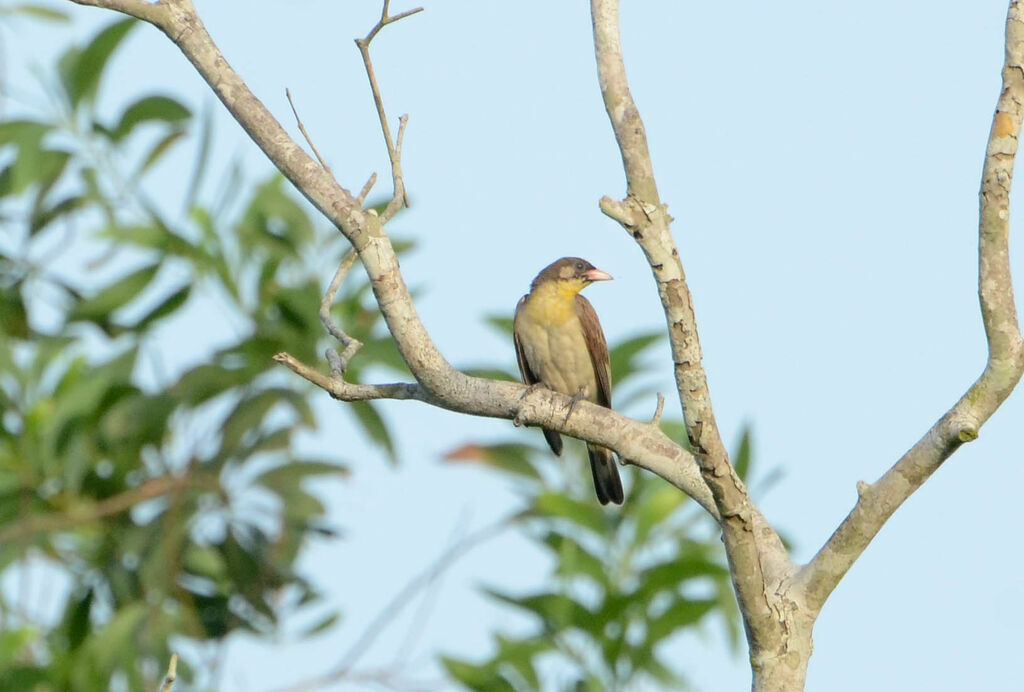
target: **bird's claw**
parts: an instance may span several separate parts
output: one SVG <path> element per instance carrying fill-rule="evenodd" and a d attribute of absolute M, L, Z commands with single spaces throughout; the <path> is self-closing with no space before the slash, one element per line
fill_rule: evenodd
<path fill-rule="evenodd" d="M 543 386 L 539 381 L 528 386 L 520 396 L 520 400 L 522 400 Z"/>
<path fill-rule="evenodd" d="M 528 386 L 518 398 L 522 402 L 526 397 L 543 387 L 542 383 L 538 382 Z M 522 406 L 520 406 L 512 420 L 514 427 L 521 427 L 524 425 L 524 421 L 521 416 L 521 412 Z"/>
<path fill-rule="evenodd" d="M 580 391 L 571 397 L 570 401 L 566 407 L 568 410 L 565 416 L 563 422 L 564 426 L 568 421 L 575 408 L 576 404 L 585 397 L 584 392 Z"/>

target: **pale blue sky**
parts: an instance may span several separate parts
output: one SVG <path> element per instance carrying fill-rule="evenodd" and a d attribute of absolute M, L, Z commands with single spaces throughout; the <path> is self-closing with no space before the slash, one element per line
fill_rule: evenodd
<path fill-rule="evenodd" d="M 646 123 L 660 189 L 676 221 L 674 228 L 695 300 L 717 419 L 731 442 L 745 421 L 754 423 L 756 465 L 783 468 L 786 476 L 760 502 L 765 514 L 794 540 L 797 560 L 809 558 L 851 508 L 857 480 L 874 480 L 948 408 L 981 371 L 986 353 L 976 297 L 977 192 L 984 148 L 999 83 L 1006 0 L 821 3 L 625 2 L 622 38 L 632 89 Z M 394 232 L 417 237 L 420 249 L 402 262 L 407 281 L 424 289 L 417 307 L 439 346 L 454 363 L 513 362 L 512 347 L 481 324 L 483 313 L 510 312 L 538 268 L 564 254 L 582 255 L 617 278 L 590 293 L 611 341 L 663 323 L 649 271 L 631 239 L 597 210 L 597 199 L 625 190 L 619 159 L 597 88 L 586 2 L 436 2 L 423 13 L 386 30 L 374 44 L 375 63 L 391 119 L 409 112 L 404 165 L 414 208 L 394 223 Z M 1024 396 L 1020 392 L 900 510 L 835 592 L 818 622 L 807 690 L 1004 690 L 1014 686 L 1024 613 L 1020 502 Z M 333 518 L 349 532 L 345 540 L 317 544 L 304 564 L 345 609 L 345 625 L 326 637 L 292 646 L 232 642 L 222 689 L 268 689 L 326 669 L 383 604 L 453 538 L 515 508 L 515 495 L 501 476 L 443 465 L 438 457 L 458 441 L 520 435 L 509 423 L 460 417 L 410 402 L 384 406 L 397 431 L 403 467 L 395 472 L 361 443 L 334 401 L 323 395 L 318 402 L 327 432 L 309 445 L 337 451 L 357 468 L 352 482 L 327 488 Z M 373 169 L 387 179 L 386 155 L 353 37 L 366 33 L 380 10 L 375 0 L 231 3 L 195 1 L 223 52 L 267 106 L 294 132 L 283 89 L 289 86 L 309 130 L 342 183 L 358 189 Z M 477 585 L 535 585 L 547 566 L 515 536 L 489 542 L 447 573 L 412 660 L 426 663 L 438 651 L 482 656 L 505 613 L 476 594 Z M 167 90 L 200 109 L 212 97 L 184 59 L 160 33 L 144 27 L 132 36 L 113 66 L 104 96 L 113 104 L 142 90 Z M 718 632 L 680 641 L 677 659 L 700 691 L 745 689 L 750 678 L 744 655 L 730 657 Z M 78 20 L 71 30 L 19 32 L 4 39 L 12 77 L 23 76 L 22 61 L 50 66 L 52 52 L 115 15 L 65 4 Z M 219 108 L 218 161 L 241 152 L 252 178 L 263 176 L 269 166 Z M 202 358 L 204 348 L 171 327 L 163 335 L 179 365 Z M 402 627 L 370 652 L 366 665 L 388 665 L 403 633 Z M 189 169 L 185 159 L 161 171 L 168 189 L 178 190 Z M 672 388 L 667 350 L 651 361 L 663 392 Z M 1012 223 L 1013 262 L 1021 285 L 1020 223 Z M 321 277 L 328 282 L 334 259 L 325 257 Z M 650 415 L 653 401 L 631 414 Z M 218 315 L 203 327 L 216 333 Z"/>

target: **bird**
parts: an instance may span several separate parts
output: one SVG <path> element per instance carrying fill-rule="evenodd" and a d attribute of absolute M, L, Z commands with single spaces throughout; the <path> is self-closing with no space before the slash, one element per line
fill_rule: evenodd
<path fill-rule="evenodd" d="M 519 300 L 514 314 L 513 333 L 518 365 L 523 381 L 530 387 L 525 394 L 540 386 L 572 397 L 566 421 L 580 398 L 611 409 L 611 373 L 608 346 L 596 313 L 590 302 L 580 294 L 581 290 L 595 281 L 611 280 L 612 276 L 579 257 L 562 257 L 541 270 L 533 280 L 529 292 Z M 611 501 L 620 505 L 625 497 L 612 449 L 591 443 L 586 443 L 597 496 L 602 506 Z M 563 447 L 559 432 L 542 429 L 549 446 L 556 455 L 560 455 Z"/>

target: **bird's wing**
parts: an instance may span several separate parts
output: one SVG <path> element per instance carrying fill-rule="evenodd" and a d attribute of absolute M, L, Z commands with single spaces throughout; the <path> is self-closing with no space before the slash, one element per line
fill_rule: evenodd
<path fill-rule="evenodd" d="M 538 378 L 531 370 L 528 363 L 518 334 L 515 325 L 520 312 L 524 306 L 527 296 L 523 296 L 518 303 L 516 308 L 513 329 L 514 343 L 518 365 L 524 384 L 531 385 L 538 382 Z"/>
<path fill-rule="evenodd" d="M 575 312 L 581 324 L 595 373 L 598 387 L 597 398 L 598 403 L 607 407 L 611 408 L 611 375 L 609 350 L 600 324 L 597 315 L 589 301 L 581 295 L 576 294 L 574 305 Z"/>

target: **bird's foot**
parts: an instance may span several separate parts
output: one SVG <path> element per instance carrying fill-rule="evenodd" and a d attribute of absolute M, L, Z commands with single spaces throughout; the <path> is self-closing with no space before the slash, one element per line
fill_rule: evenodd
<path fill-rule="evenodd" d="M 535 392 L 539 388 L 543 387 L 543 383 L 537 382 L 528 386 L 520 396 L 520 400 L 524 399 L 531 394 Z"/>
<path fill-rule="evenodd" d="M 537 382 L 527 387 L 519 398 L 521 402 L 532 393 L 543 387 L 543 383 Z M 521 418 L 522 406 L 521 404 L 512 420 L 514 426 L 521 427 L 524 423 L 523 419 Z"/>
<path fill-rule="evenodd" d="M 570 417 L 574 410 L 577 403 L 585 397 L 584 391 L 580 391 L 573 395 L 566 407 L 568 410 L 563 421 L 563 425 L 567 423 Z"/>

